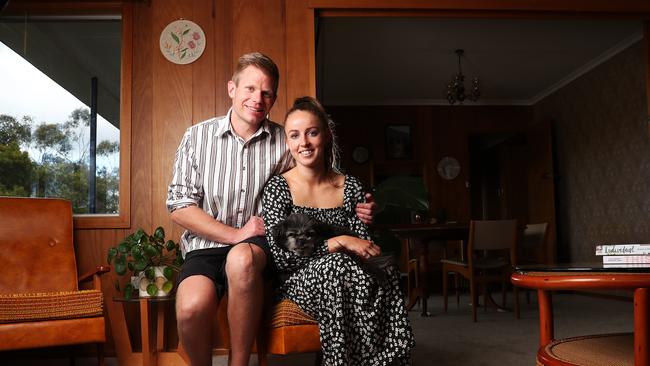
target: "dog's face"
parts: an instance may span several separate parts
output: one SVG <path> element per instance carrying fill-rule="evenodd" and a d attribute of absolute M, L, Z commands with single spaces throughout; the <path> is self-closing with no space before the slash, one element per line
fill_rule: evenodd
<path fill-rule="evenodd" d="M 282 247 L 301 256 L 309 256 L 313 254 L 318 245 L 326 238 L 323 235 L 323 225 L 321 222 L 303 214 L 290 214 L 284 221 L 273 228 L 272 234 L 278 246 Z"/>

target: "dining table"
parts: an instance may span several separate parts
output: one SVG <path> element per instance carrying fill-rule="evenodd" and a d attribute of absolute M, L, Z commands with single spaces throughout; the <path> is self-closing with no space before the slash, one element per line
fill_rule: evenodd
<path fill-rule="evenodd" d="M 422 306 L 421 315 L 426 317 L 431 315 L 428 311 L 427 302 L 430 292 L 430 285 L 431 265 L 429 255 L 429 244 L 433 243 L 442 246 L 449 240 L 461 240 L 466 242 L 469 234 L 469 224 L 458 222 L 448 222 L 444 223 L 424 223 L 402 224 L 389 225 L 387 228 L 400 239 L 406 239 L 412 247 L 418 260 L 418 265 L 417 269 L 419 278 L 418 285 L 411 293 L 407 306 L 408 310 L 412 309 L 419 299 Z"/>

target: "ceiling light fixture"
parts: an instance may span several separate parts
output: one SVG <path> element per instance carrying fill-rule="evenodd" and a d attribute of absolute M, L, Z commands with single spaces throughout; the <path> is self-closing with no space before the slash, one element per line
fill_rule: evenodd
<path fill-rule="evenodd" d="M 458 57 L 458 73 L 447 86 L 447 92 L 446 94 L 448 102 L 453 105 L 458 101 L 461 105 L 465 99 L 469 99 L 471 101 L 477 101 L 480 95 L 479 85 L 479 81 L 477 77 L 473 79 L 471 91 L 468 95 L 465 91 L 464 81 L 465 77 L 462 72 L 461 63 L 461 58 L 464 53 L 464 49 L 458 49 L 454 51 Z"/>

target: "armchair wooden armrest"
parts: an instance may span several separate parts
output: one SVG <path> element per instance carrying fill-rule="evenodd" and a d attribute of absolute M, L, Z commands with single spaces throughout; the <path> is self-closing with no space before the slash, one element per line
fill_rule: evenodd
<path fill-rule="evenodd" d="M 111 271 L 111 267 L 106 265 L 99 265 L 93 270 L 79 276 L 78 277 L 78 282 L 80 283 L 92 280 L 93 282 L 93 288 L 97 290 L 101 290 L 101 281 L 100 276 Z"/>

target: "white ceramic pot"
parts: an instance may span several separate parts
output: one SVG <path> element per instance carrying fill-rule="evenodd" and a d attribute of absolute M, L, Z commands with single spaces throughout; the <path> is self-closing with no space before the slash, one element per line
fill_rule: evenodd
<path fill-rule="evenodd" d="M 153 268 L 155 273 L 153 281 L 146 277 L 144 272 L 140 272 L 140 273 L 136 278 L 136 283 L 133 285 L 138 289 L 140 297 L 153 297 L 147 292 L 147 288 L 150 284 L 154 284 L 156 286 L 157 290 L 155 297 L 165 297 L 169 295 L 173 287 L 169 285 L 165 288 L 165 282 L 173 283 L 164 277 L 163 271 L 166 266 L 158 266 Z M 164 291 L 166 289 L 169 291 Z"/>

